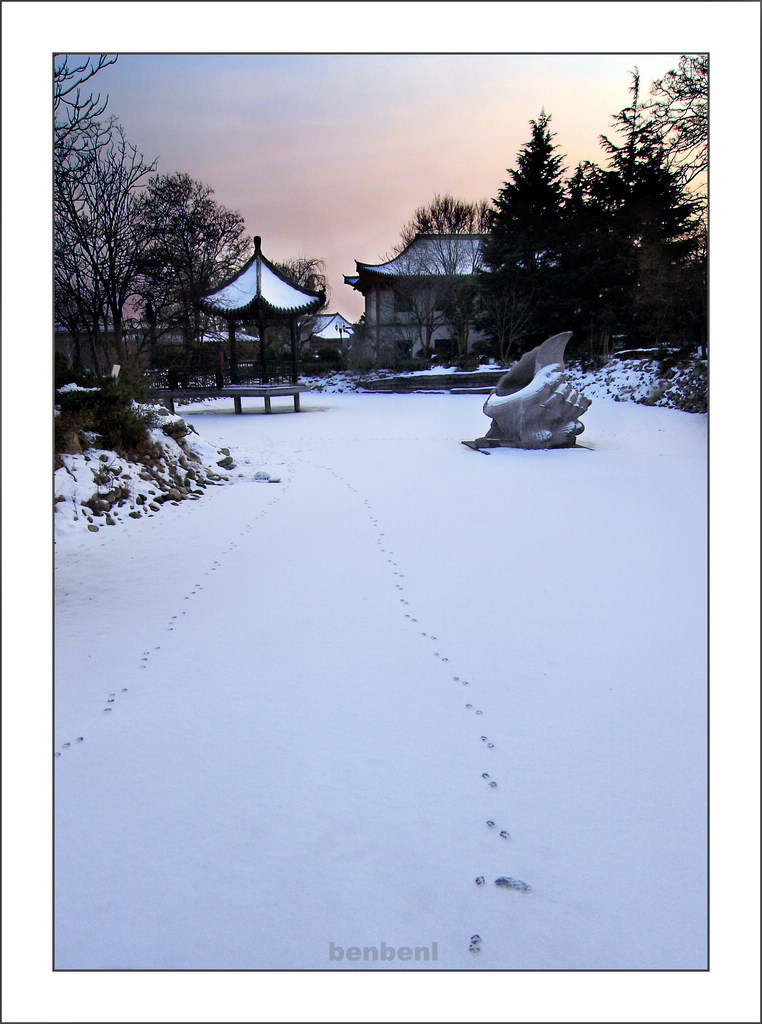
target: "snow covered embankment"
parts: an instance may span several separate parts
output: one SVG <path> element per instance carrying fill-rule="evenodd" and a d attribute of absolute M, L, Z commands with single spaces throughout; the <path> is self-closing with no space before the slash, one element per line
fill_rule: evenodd
<path fill-rule="evenodd" d="M 84 450 L 60 455 L 61 466 L 55 470 L 55 534 L 74 529 L 86 529 L 94 533 L 104 526 L 115 526 L 127 516 L 136 520 L 158 513 L 166 501 L 176 505 L 183 500 L 198 500 L 209 486 L 222 486 L 231 479 L 226 471 L 234 468 L 229 449 L 219 449 L 198 437 L 194 428 L 162 407 L 152 407 L 151 411 L 161 425 L 150 429 L 145 453 L 133 461 L 114 451 L 88 447 Z"/>
<path fill-rule="evenodd" d="M 656 359 L 616 359 L 611 360 L 598 370 L 583 372 L 574 366 L 567 366 L 565 372 L 572 383 L 590 399 L 603 398 L 676 409 L 694 413 L 705 413 L 707 409 L 707 361 L 698 359 L 662 369 Z"/>
<path fill-rule="evenodd" d="M 670 366 L 662 366 L 656 358 L 625 358 L 612 358 L 600 369 L 584 372 L 574 363 L 567 364 L 565 371 L 572 383 L 587 397 L 592 399 L 601 398 L 676 409 L 694 413 L 705 413 L 707 409 L 707 361 L 700 359 L 685 360 Z M 327 393 L 349 393 L 357 390 L 360 378 L 345 371 L 332 374 L 302 379 L 312 390 Z M 383 371 L 367 375 L 366 380 L 453 375 L 456 371 L 455 366 L 435 365 L 429 370 L 395 374 Z M 484 364 L 477 369 L 482 371 L 499 369 L 496 364 Z"/>

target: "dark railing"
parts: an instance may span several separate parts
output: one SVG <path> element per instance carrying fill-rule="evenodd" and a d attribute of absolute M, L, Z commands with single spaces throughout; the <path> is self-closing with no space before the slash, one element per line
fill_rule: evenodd
<path fill-rule="evenodd" d="M 297 382 L 300 370 L 300 364 L 290 359 L 269 360 L 263 365 L 261 361 L 243 358 L 238 361 L 236 366 L 232 366 L 226 352 L 216 345 L 183 352 L 155 351 L 144 373 L 145 382 L 154 387 L 172 390 L 191 388 L 217 389 L 236 384 L 256 383 L 261 384 L 288 384 Z"/>

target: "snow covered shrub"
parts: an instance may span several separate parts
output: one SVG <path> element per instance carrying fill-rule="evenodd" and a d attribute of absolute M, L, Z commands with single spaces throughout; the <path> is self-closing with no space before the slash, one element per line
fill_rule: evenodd
<path fill-rule="evenodd" d="M 84 442 L 88 434 L 98 435 L 102 448 L 124 452 L 140 452 L 148 442 L 148 430 L 153 424 L 153 415 L 141 410 L 135 400 L 135 387 L 109 377 L 89 388 L 60 391 L 57 397 L 59 412 L 55 420 L 55 440 L 56 452 L 62 451 L 67 439 L 74 432 Z"/>

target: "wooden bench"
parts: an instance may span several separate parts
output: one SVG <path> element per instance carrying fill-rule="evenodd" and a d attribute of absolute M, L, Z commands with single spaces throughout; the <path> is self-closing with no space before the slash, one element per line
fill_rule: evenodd
<path fill-rule="evenodd" d="M 156 393 L 166 407 L 175 414 L 175 401 L 188 402 L 208 398 L 230 397 L 234 398 L 234 409 L 236 414 L 242 414 L 241 398 L 264 398 L 265 410 L 268 414 L 272 412 L 271 401 L 273 397 L 293 397 L 295 413 L 300 411 L 300 394 L 310 389 L 305 385 L 292 385 L 234 385 L 218 388 L 157 389 Z"/>

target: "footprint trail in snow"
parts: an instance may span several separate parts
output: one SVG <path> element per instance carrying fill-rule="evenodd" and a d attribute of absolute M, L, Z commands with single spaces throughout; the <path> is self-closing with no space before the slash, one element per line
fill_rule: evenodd
<path fill-rule="evenodd" d="M 401 572 L 394 551 L 387 546 L 388 542 L 371 503 L 366 497 L 362 500 L 369 522 L 375 533 L 375 541 L 381 555 L 386 556 L 386 564 L 390 567 L 394 589 L 401 594 L 406 594 L 405 584 L 399 581 L 406 580 L 405 573 Z M 439 640 L 438 633 L 432 633 L 427 630 L 419 630 L 420 638 L 434 646 L 433 657 L 439 660 L 442 665 L 448 664 L 450 659 L 445 652 L 447 644 Z M 531 887 L 523 881 L 505 876 L 495 878 L 495 886 L 530 893 Z M 412 610 L 403 612 L 404 619 L 411 625 L 419 626 L 419 621 L 406 597 L 399 597 L 399 603 Z M 329 466 L 318 467 L 329 473 L 352 492 L 358 494 L 357 489 Z M 499 789 L 498 782 L 492 778 L 489 772 L 483 771 L 480 779 L 491 790 Z M 469 951 L 475 954 L 481 953 L 481 937 L 476 935 L 471 937 Z M 449 680 L 462 686 L 471 686 L 471 681 L 458 675 L 452 675 Z M 482 708 L 475 708 L 472 703 L 466 703 L 465 710 L 477 717 L 484 716 Z M 495 743 L 482 733 L 479 738 L 488 750 L 495 750 Z M 502 841 L 512 839 L 508 829 L 498 829 L 495 834 Z M 484 885 L 487 879 L 482 875 L 478 875 L 475 880 L 478 886 Z M 488 830 L 496 830 L 496 822 L 490 819 L 487 823 Z"/>

